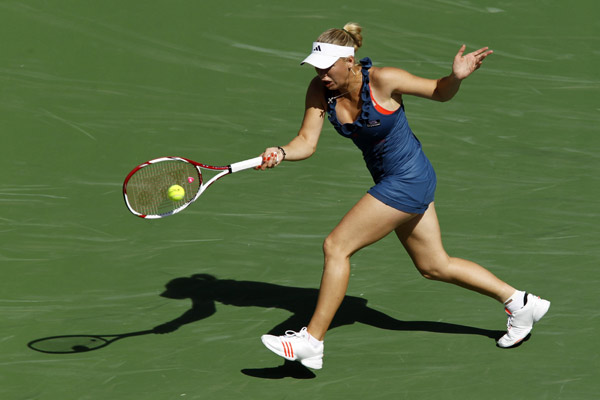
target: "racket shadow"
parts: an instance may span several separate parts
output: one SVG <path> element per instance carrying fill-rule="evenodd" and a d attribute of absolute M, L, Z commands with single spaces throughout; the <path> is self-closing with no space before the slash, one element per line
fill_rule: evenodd
<path fill-rule="evenodd" d="M 116 341 L 127 337 L 138 336 L 155 333 L 152 329 L 121 334 L 112 334 L 92 335 L 88 334 L 76 335 L 64 335 L 47 337 L 34 340 L 29 342 L 27 346 L 31 349 L 39 352 L 51 354 L 69 354 L 87 352 L 103 348 Z"/>

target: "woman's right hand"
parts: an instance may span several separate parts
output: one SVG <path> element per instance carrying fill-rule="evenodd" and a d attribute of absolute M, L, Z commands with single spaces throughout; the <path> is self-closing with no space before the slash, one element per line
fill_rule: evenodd
<path fill-rule="evenodd" d="M 284 155 L 282 151 L 279 147 L 269 147 L 261 154 L 263 161 L 261 165 L 255 168 L 255 169 L 264 171 L 268 168 L 273 168 L 279 165 L 283 160 Z"/>

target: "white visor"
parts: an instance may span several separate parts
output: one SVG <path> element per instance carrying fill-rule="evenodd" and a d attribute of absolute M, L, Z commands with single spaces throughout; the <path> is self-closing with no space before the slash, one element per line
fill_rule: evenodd
<path fill-rule="evenodd" d="M 308 63 L 319 69 L 326 69 L 332 66 L 339 58 L 344 57 L 354 56 L 354 47 L 346 46 L 342 46 L 326 43 L 314 42 L 312 48 L 312 53 L 300 64 Z"/>

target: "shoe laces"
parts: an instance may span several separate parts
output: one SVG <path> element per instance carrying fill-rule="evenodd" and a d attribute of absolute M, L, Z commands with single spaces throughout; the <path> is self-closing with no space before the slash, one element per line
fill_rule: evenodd
<path fill-rule="evenodd" d="M 285 332 L 285 336 L 288 337 L 296 337 L 305 338 L 307 335 L 308 334 L 307 329 L 305 326 L 304 328 L 302 328 L 300 332 L 296 332 L 292 330 L 288 330 Z"/>
<path fill-rule="evenodd" d="M 507 327 L 509 331 L 511 329 L 513 325 L 512 325 L 514 317 L 512 314 L 508 314 Z"/>

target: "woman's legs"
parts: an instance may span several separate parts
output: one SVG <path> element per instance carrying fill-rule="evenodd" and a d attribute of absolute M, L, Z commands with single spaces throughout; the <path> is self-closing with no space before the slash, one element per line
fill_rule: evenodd
<path fill-rule="evenodd" d="M 424 277 L 455 284 L 489 296 L 503 303 L 516 293 L 515 289 L 499 279 L 484 268 L 470 261 L 449 257 L 443 248 L 438 220 L 433 202 L 423 215 L 404 213 L 384 204 L 367 194 L 350 210 L 326 239 L 324 245 L 325 264 L 316 309 L 307 328 L 281 336 L 264 335 L 260 338 L 268 349 L 289 360 L 297 360 L 307 367 L 318 369 L 322 368 L 323 345 L 322 341 L 346 293 L 350 272 L 350 258 L 355 252 L 394 231 L 408 252 L 417 268 Z M 531 294 L 527 295 L 528 304 L 509 316 L 508 331 L 498 342 L 499 347 L 512 347 L 526 338 L 535 323 L 541 319 L 548 310 L 551 303 Z"/>
<path fill-rule="evenodd" d="M 419 214 L 411 214 L 400 211 L 388 206 L 371 196 L 367 194 L 348 212 L 325 240 L 323 247 L 325 260 L 320 290 L 316 309 L 307 328 L 309 333 L 317 339 L 322 340 L 330 324 L 346 293 L 350 272 L 350 257 L 360 249 L 381 239 L 393 231 L 398 227 L 417 217 Z"/>
<path fill-rule="evenodd" d="M 513 287 L 502 281 L 490 272 L 476 263 L 458 258 L 449 257 L 443 248 L 439 224 L 433 202 L 423 215 L 406 213 L 392 208 L 369 195 L 365 195 L 348 213 L 326 239 L 324 245 L 325 263 L 317 305 L 308 327 L 308 332 L 317 339 L 322 340 L 346 293 L 350 272 L 350 256 L 360 249 L 381 239 L 394 230 L 411 257 L 415 265 L 424 277 L 454 284 L 484 294 L 504 303 L 515 291 Z"/>
<path fill-rule="evenodd" d="M 426 278 L 454 284 L 491 297 L 503 303 L 516 291 L 513 287 L 502 281 L 490 272 L 476 263 L 459 258 L 449 257 L 443 248 L 439 224 L 434 204 L 432 202 L 427 211 L 423 214 L 396 229 L 396 234 L 406 249 L 420 273 Z"/>

